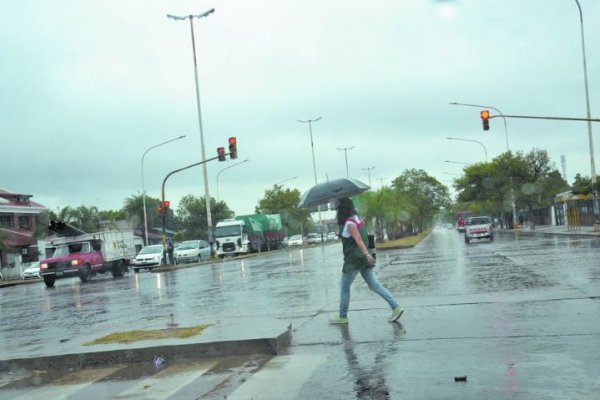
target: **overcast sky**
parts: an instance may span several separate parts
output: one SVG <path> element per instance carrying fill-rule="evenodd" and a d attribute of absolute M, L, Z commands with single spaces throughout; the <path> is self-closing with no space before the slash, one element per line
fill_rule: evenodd
<path fill-rule="evenodd" d="M 250 160 L 219 174 L 218 195 L 238 214 L 251 213 L 265 190 L 280 182 L 304 192 L 315 184 L 308 125 L 296 121 L 323 117 L 312 125 L 317 181 L 346 176 L 344 153 L 336 148 L 355 147 L 347 152 L 349 175 L 369 183 L 366 168 L 371 168 L 371 185 L 378 189 L 409 168 L 422 169 L 448 186 L 464 165 L 444 161 L 471 163 L 485 161 L 484 148 L 476 142 L 445 139 L 449 137 L 481 141 L 490 160 L 508 149 L 502 119 L 491 119 L 489 132 L 483 132 L 478 109 L 448 105 L 452 101 L 493 106 L 508 114 L 584 117 L 586 110 L 579 14 L 575 0 L 475 0 L 445 1 L 423 0 L 330 0 L 191 1 L 181 0 L 1 0 L 0 5 L 0 73 L 1 189 L 33 195 L 34 200 L 53 210 L 67 206 L 98 206 L 101 210 L 121 208 L 126 197 L 142 192 L 142 154 L 150 147 L 183 134 L 187 137 L 148 151 L 143 165 L 147 195 L 159 198 L 162 181 L 170 171 L 201 161 L 201 155 L 189 21 L 167 20 L 166 14 L 198 14 L 215 7 L 212 15 L 194 22 L 206 157 L 213 157 L 218 146 L 226 146 L 229 135 L 238 137 L 239 160 L 208 163 L 210 195 L 217 197 L 217 173 L 241 160 Z M 587 123 L 508 119 L 509 150 L 528 152 L 534 147 L 545 149 L 562 173 L 561 156 L 566 158 L 566 177 L 570 184 L 577 173 L 591 176 Z M 583 9 L 592 117 L 600 117 L 600 0 L 579 0 Z M 167 197 L 174 207 L 185 194 L 204 196 L 202 167 L 195 167 L 172 176 L 166 183 Z M 600 165 L 600 124 L 594 124 L 595 158 Z"/>

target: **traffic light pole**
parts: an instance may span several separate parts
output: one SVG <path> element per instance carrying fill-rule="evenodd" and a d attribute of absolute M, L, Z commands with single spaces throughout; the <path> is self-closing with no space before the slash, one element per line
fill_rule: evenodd
<path fill-rule="evenodd" d="M 210 161 L 216 160 L 220 157 L 218 156 L 212 158 L 180 168 L 171 172 L 167 174 L 162 183 L 161 194 L 161 201 L 164 205 L 165 197 L 165 186 L 166 182 L 170 176 L 174 175 L 174 174 L 193 167 L 204 164 Z M 164 247 L 166 240 L 166 216 L 167 212 L 166 211 L 162 213 L 162 241 Z M 232 154 L 230 153 L 226 153 L 225 156 Z"/>
<path fill-rule="evenodd" d="M 596 230 L 596 224 L 600 226 L 600 218 L 598 214 L 598 192 L 593 149 L 592 136 L 589 137 L 590 147 L 591 173 L 592 195 L 592 205 L 594 216 L 594 227 Z M 508 115 L 503 114 L 499 115 L 490 115 L 489 119 L 498 117 L 507 118 L 534 119 L 552 120 L 573 121 L 584 121 L 591 125 L 591 122 L 600 122 L 600 118 L 585 118 L 563 117 L 539 116 L 517 115 Z"/>

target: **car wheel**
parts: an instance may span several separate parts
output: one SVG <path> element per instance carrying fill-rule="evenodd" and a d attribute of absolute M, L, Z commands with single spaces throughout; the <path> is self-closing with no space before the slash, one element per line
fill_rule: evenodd
<path fill-rule="evenodd" d="M 85 265 L 80 271 L 80 275 L 79 276 L 81 281 L 83 282 L 87 282 L 90 280 L 91 274 L 90 267 L 89 265 Z"/>

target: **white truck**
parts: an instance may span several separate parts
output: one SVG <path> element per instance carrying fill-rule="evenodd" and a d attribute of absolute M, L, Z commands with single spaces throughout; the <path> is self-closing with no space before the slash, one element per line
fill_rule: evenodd
<path fill-rule="evenodd" d="M 236 256 L 240 254 L 247 254 L 253 252 L 264 251 L 268 251 L 281 248 L 283 240 L 285 235 L 283 230 L 281 216 L 278 214 L 265 214 L 260 213 L 249 215 L 242 215 L 238 216 L 234 219 L 228 219 L 217 223 L 214 234 L 216 241 L 216 252 L 218 257 L 231 256 Z"/>
<path fill-rule="evenodd" d="M 490 217 L 484 216 L 480 216 L 476 217 L 471 217 L 466 219 L 465 226 L 464 240 L 466 244 L 469 244 L 471 240 L 478 239 L 488 239 L 491 243 L 494 239 L 492 225 L 492 221 Z"/>
<path fill-rule="evenodd" d="M 105 231 L 92 234 L 85 234 L 56 238 L 49 241 L 47 246 L 54 249 L 51 257 L 40 261 L 40 275 L 48 287 L 54 286 L 55 280 L 68 277 L 78 276 L 82 282 L 87 282 L 90 278 L 98 273 L 102 274 L 109 272 L 115 277 L 122 277 L 129 269 L 130 261 L 135 257 L 137 240 L 132 231 Z"/>
<path fill-rule="evenodd" d="M 216 253 L 218 257 L 222 258 L 225 256 L 236 256 L 240 254 L 246 254 L 250 252 L 250 242 L 245 227 L 245 223 L 243 220 L 227 219 L 217 223 L 214 233 L 216 244 Z"/>

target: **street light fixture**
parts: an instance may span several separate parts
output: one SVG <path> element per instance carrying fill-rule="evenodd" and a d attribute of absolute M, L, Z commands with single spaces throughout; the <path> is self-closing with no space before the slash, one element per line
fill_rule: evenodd
<path fill-rule="evenodd" d="M 299 178 L 296 176 L 284 180 L 280 182 L 274 184 L 275 187 L 280 188 L 278 187 L 282 186 L 287 182 Z"/>
<path fill-rule="evenodd" d="M 447 160 L 444 162 L 449 163 L 459 164 L 466 165 L 471 165 L 468 163 L 455 161 L 451 161 Z"/>
<path fill-rule="evenodd" d="M 144 171 L 144 159 L 147 153 L 151 150 L 157 147 L 164 145 L 173 141 L 181 139 L 186 137 L 186 135 L 183 135 L 176 138 L 171 139 L 167 141 L 160 143 L 149 148 L 144 152 L 141 161 L 142 186 L 143 211 L 144 225 L 144 229 L 145 245 L 148 245 L 148 234 L 147 219 L 147 215 L 145 199 L 145 194 Z"/>
<path fill-rule="evenodd" d="M 371 166 L 373 167 L 362 168 L 362 170 L 366 170 L 368 172 L 368 176 L 369 186 L 371 186 L 371 175 L 370 171 L 375 168 L 375 166 Z"/>
<path fill-rule="evenodd" d="M 205 192 L 205 201 L 207 214 L 208 234 L 208 239 L 212 244 L 212 220 L 210 202 L 210 195 L 209 191 L 208 178 L 205 148 L 203 132 L 200 96 L 196 56 L 195 41 L 193 23 L 193 19 L 206 17 L 216 10 L 213 8 L 201 14 L 184 16 L 178 16 L 167 14 L 168 18 L 178 21 L 189 19 L 190 23 L 192 43 L 193 55 L 194 70 L 197 105 L 197 111 L 201 144 L 201 150 L 203 173 Z"/>
<path fill-rule="evenodd" d="M 217 174 L 216 178 L 217 198 L 217 202 L 221 201 L 220 200 L 219 193 L 219 180 L 220 174 L 226 170 L 227 170 L 234 167 L 249 161 L 249 159 L 246 159 L 237 163 L 224 168 L 220 170 Z"/>
<path fill-rule="evenodd" d="M 464 141 L 473 142 L 477 143 L 482 146 L 483 149 L 485 154 L 485 158 L 486 162 L 488 157 L 487 154 L 487 150 L 485 146 L 480 142 L 476 140 L 459 138 L 453 137 L 446 137 L 447 140 L 455 140 Z"/>
<path fill-rule="evenodd" d="M 349 178 L 349 174 L 348 163 L 347 154 L 348 150 L 352 150 L 354 147 L 355 146 L 351 146 L 352 147 L 337 148 L 337 150 L 342 151 L 344 151 L 345 157 L 345 161 L 347 176 L 347 178 Z"/>

